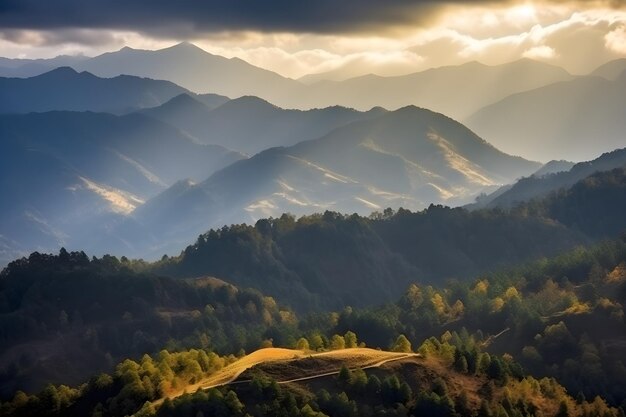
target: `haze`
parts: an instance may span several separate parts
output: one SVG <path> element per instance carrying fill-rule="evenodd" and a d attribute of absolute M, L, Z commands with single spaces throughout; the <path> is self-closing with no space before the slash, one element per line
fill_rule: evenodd
<path fill-rule="evenodd" d="M 623 1 L 511 1 L 499 2 L 477 1 L 401 1 L 390 4 L 373 1 L 344 1 L 339 5 L 329 0 L 295 6 L 287 1 L 262 2 L 244 1 L 235 6 L 226 1 L 208 1 L 200 5 L 142 1 L 127 2 L 62 0 L 47 4 L 33 0 L 13 1 L 4 2 L 0 9 L 0 55 L 15 58 L 48 58 L 62 54 L 92 56 L 126 46 L 142 49 L 160 49 L 188 40 L 209 52 L 228 57 L 237 57 L 290 78 L 327 79 L 339 80 L 370 73 L 386 76 L 406 74 L 434 67 L 459 64 L 475 60 L 490 65 L 496 65 L 526 57 L 559 66 L 574 74 L 586 74 L 603 63 L 626 56 L 626 12 Z M 309 75 L 327 72 L 322 77 Z"/>

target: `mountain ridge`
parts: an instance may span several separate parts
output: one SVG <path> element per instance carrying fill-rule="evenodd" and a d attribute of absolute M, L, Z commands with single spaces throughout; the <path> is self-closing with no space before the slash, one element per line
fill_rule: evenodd
<path fill-rule="evenodd" d="M 622 147 L 626 143 L 623 134 L 625 128 L 626 110 L 626 76 L 623 74 L 613 81 L 597 76 L 580 77 L 570 81 L 564 81 L 512 95 L 500 101 L 483 108 L 464 121 L 468 126 L 499 148 L 511 153 L 522 155 L 532 159 L 567 159 L 577 161 L 590 159 L 601 153 Z"/>
<path fill-rule="evenodd" d="M 161 81 L 144 78 L 122 75 L 112 78 L 102 78 L 85 71 L 79 72 L 69 67 L 61 67 L 37 76 L 29 78 L 0 78 L 0 113 L 21 113 L 55 111 L 55 110 L 108 112 L 116 114 L 128 113 L 138 108 L 159 105 L 175 96 L 188 91 L 169 81 Z"/>
<path fill-rule="evenodd" d="M 445 116 L 415 107 L 407 107 L 398 111 L 385 113 L 377 117 L 356 122 L 337 128 L 321 138 L 304 141 L 290 147 L 277 147 L 265 150 L 244 161 L 239 161 L 217 172 L 204 181 L 189 187 L 181 194 L 175 192 L 179 201 L 161 199 L 147 202 L 134 213 L 133 219 L 147 230 L 139 234 L 145 238 L 152 236 L 154 242 L 176 242 L 181 245 L 195 236 L 196 231 L 233 223 L 252 223 L 261 218 L 280 215 L 285 212 L 300 215 L 327 210 L 365 214 L 388 207 L 420 209 L 431 203 L 452 203 L 471 200 L 474 194 L 536 171 L 538 164 L 504 154 L 491 146 L 460 124 Z"/>

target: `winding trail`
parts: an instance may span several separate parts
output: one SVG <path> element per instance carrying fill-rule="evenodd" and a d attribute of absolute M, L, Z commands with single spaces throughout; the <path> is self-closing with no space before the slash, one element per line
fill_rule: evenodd
<path fill-rule="evenodd" d="M 315 358 L 324 357 L 328 357 L 335 358 L 343 356 L 350 357 L 350 353 L 362 355 L 364 351 L 369 351 L 376 352 L 377 355 L 385 355 L 387 357 L 372 364 L 361 366 L 353 366 L 348 369 L 353 370 L 358 368 L 363 369 L 377 368 L 387 363 L 411 357 L 421 357 L 420 353 L 407 353 L 387 352 L 361 348 L 355 348 L 353 349 L 345 349 L 306 355 L 303 351 L 301 355 L 282 360 L 300 359 L 307 357 Z M 264 360 L 258 360 L 249 362 L 249 366 L 241 368 L 228 380 L 201 386 L 202 389 L 208 389 L 226 385 L 230 385 L 250 383 L 252 380 L 245 380 L 235 381 L 245 370 L 249 369 L 258 364 L 276 361 L 281 361 L 281 359 L 276 359 L 270 360 L 266 359 Z M 335 370 L 321 373 L 317 373 L 289 380 L 277 381 L 278 384 L 284 384 L 319 378 L 329 376 L 336 375 L 340 372 L 340 368 Z M 231 364 L 235 366 L 238 362 Z"/>
<path fill-rule="evenodd" d="M 397 361 L 403 359 L 411 357 L 421 357 L 421 354 L 417 353 L 408 353 L 401 356 L 386 359 L 374 364 L 368 366 L 352 368 L 349 370 L 354 370 L 359 368 L 364 369 L 376 368 L 381 366 L 389 362 Z M 303 377 L 282 381 L 277 381 L 278 384 L 286 384 L 290 383 L 297 382 L 319 378 L 329 376 L 335 375 L 339 374 L 340 370 L 338 370 L 319 374 L 315 374 Z M 239 382 L 251 382 L 248 380 L 244 381 Z"/>

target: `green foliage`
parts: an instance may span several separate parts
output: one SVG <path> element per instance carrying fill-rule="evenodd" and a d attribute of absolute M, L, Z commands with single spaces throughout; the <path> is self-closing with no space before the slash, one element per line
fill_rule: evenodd
<path fill-rule="evenodd" d="M 11 352 L 13 347 L 55 344 L 53 351 L 63 353 L 52 361 L 67 364 L 68 378 L 77 383 L 94 374 L 100 375 L 75 388 L 47 385 L 54 364 L 25 352 L 2 361 L 11 364 L 0 371 L 0 383 L 5 395 L 17 393 L 0 408 L 7 415 L 73 412 L 121 416 L 139 410 L 148 416 L 152 411 L 144 403 L 180 385 L 198 380 L 219 366 L 220 358 L 206 349 L 224 353 L 255 350 L 263 341 L 316 350 L 355 347 L 358 338 L 369 346 L 411 352 L 410 340 L 422 342 L 417 352 L 469 377 L 477 375 L 491 379 L 484 389 L 490 401 L 496 402 L 499 388 L 524 383 L 554 398 L 563 396 L 547 378 L 539 384 L 524 378 L 525 369 L 537 375 L 557 378 L 571 392 L 580 392 L 584 398 L 604 397 L 610 405 L 626 407 L 626 370 L 623 353 L 626 294 L 626 243 L 622 240 L 601 242 L 590 248 L 575 248 L 548 260 L 546 256 L 597 237 L 616 236 L 625 226 L 623 217 L 625 170 L 597 174 L 571 188 L 509 210 L 470 211 L 434 206 L 416 214 L 405 210 L 367 218 L 329 212 L 295 219 L 289 215 L 261 221 L 254 226 L 236 225 L 205 233 L 179 257 L 167 258 L 153 265 L 110 256 L 90 259 L 83 253 L 61 250 L 58 256 L 37 254 L 11 263 L 0 275 L 0 352 Z M 444 389 L 426 394 L 402 383 L 354 373 L 344 384 L 346 392 L 332 392 L 319 402 L 292 398 L 275 384 L 256 383 L 261 399 L 274 394 L 271 404 L 243 405 L 252 415 L 279 411 L 278 404 L 293 413 L 353 413 L 363 392 L 377 396 L 396 411 L 430 410 L 433 415 L 445 415 L 468 404 L 455 402 Z M 204 393 L 217 409 L 192 408 L 197 412 L 245 412 L 225 389 Z M 277 297 L 281 304 L 254 291 L 208 281 L 181 278 L 208 274 L 220 275 L 241 285 L 254 285 Z M 517 415 L 525 398 L 508 398 L 500 404 L 489 404 L 478 413 Z M 326 312 L 298 318 L 283 302 L 305 311 L 342 307 L 339 313 Z M 580 399 L 581 414 L 609 408 L 601 400 L 589 402 Z M 537 260 L 515 268 L 501 269 L 497 267 L 532 258 Z M 16 391 L 20 388 L 40 392 L 35 396 Z M 568 412 L 573 413 L 571 402 L 564 402 Z M 37 382 L 32 375 L 47 375 Z M 466 280 L 480 271 L 479 279 Z M 186 350 L 183 357 L 171 352 Z M 172 404 L 161 406 L 165 414 Z M 121 362 L 111 374 L 115 360 Z M 441 277 L 458 277 L 446 282 Z"/>
<path fill-rule="evenodd" d="M 345 349 L 346 345 L 344 337 L 336 334 L 331 337 L 330 344 L 330 349 L 333 350 Z"/>
<path fill-rule="evenodd" d="M 351 331 L 347 331 L 344 336 L 345 346 L 345 348 L 356 348 L 358 345 L 357 337 L 355 333 Z"/>
<path fill-rule="evenodd" d="M 307 339 L 303 337 L 301 337 L 296 343 L 296 349 L 306 351 L 310 349 L 310 347 L 309 343 Z"/>
<path fill-rule="evenodd" d="M 186 248 L 180 256 L 165 259 L 151 266 L 151 270 L 164 275 L 182 277 L 207 275 L 225 277 L 234 284 L 244 287 L 255 287 L 302 312 L 323 309 L 340 309 L 347 305 L 362 307 L 395 300 L 416 276 L 425 283 L 439 282 L 442 277 L 468 278 L 496 267 L 554 254 L 585 241 L 584 237 L 540 216 L 529 216 L 526 211 L 480 210 L 476 211 L 432 205 L 417 214 L 400 208 L 396 214 L 366 217 L 328 212 L 295 218 L 286 214 L 280 217 L 260 220 L 254 226 L 234 225 L 210 231 L 200 236 L 195 244 Z M 607 231 L 602 236 L 615 236 L 615 230 Z"/>
<path fill-rule="evenodd" d="M 47 378 L 71 382 L 81 381 L 98 372 L 110 371 L 114 362 L 129 357 L 137 358 L 146 353 L 156 353 L 165 346 L 170 350 L 201 348 L 224 352 L 235 352 L 240 349 L 253 350 L 265 339 L 272 338 L 284 344 L 282 334 L 293 331 L 297 322 L 295 314 L 254 290 L 240 289 L 227 285 L 200 280 L 184 280 L 161 277 L 134 271 L 144 267 L 130 261 L 122 262 L 111 256 L 89 259 L 81 252 L 62 252 L 57 256 L 35 254 L 10 264 L 0 275 L 0 358 L 5 363 L 10 359 L 3 356 L 12 346 L 27 341 L 19 361 L 12 366 L 0 370 L 0 397 L 10 395 L 18 389 L 36 390 L 42 388 Z M 49 359 L 40 360 L 35 355 L 43 348 L 57 352 Z M 59 362 L 69 364 L 63 368 L 56 366 Z"/>
<path fill-rule="evenodd" d="M 395 352 L 401 352 L 408 353 L 412 352 L 411 345 L 410 341 L 402 334 L 398 336 L 398 337 L 394 343 L 391 350 Z"/>

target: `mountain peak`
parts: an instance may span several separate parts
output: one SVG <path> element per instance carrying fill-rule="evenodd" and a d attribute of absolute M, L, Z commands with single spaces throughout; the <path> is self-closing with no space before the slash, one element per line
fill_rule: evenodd
<path fill-rule="evenodd" d="M 196 52 L 200 52 L 208 54 L 206 51 L 192 43 L 187 41 L 183 41 L 168 48 L 163 49 L 166 50 L 183 51 Z"/>
<path fill-rule="evenodd" d="M 56 68 L 46 73 L 47 74 L 77 74 L 78 72 L 74 69 L 68 66 L 63 66 Z"/>
<path fill-rule="evenodd" d="M 222 106 L 240 107 L 244 108 L 250 106 L 271 108 L 278 108 L 275 105 L 263 99 L 256 96 L 252 96 L 246 95 L 248 96 L 242 96 L 238 98 L 231 100 Z"/>
<path fill-rule="evenodd" d="M 181 93 L 160 106 L 162 108 L 168 108 L 175 109 L 173 108 L 184 109 L 201 109 L 208 110 L 207 106 L 203 103 L 199 101 L 187 93 Z"/>
<path fill-rule="evenodd" d="M 118 51 L 119 52 L 123 52 L 127 53 L 137 51 L 137 49 L 132 48 L 128 46 L 125 46 Z"/>
<path fill-rule="evenodd" d="M 68 66 L 62 66 L 42 74 L 33 78 L 57 79 L 65 79 L 73 77 L 79 74 L 76 70 Z"/>

